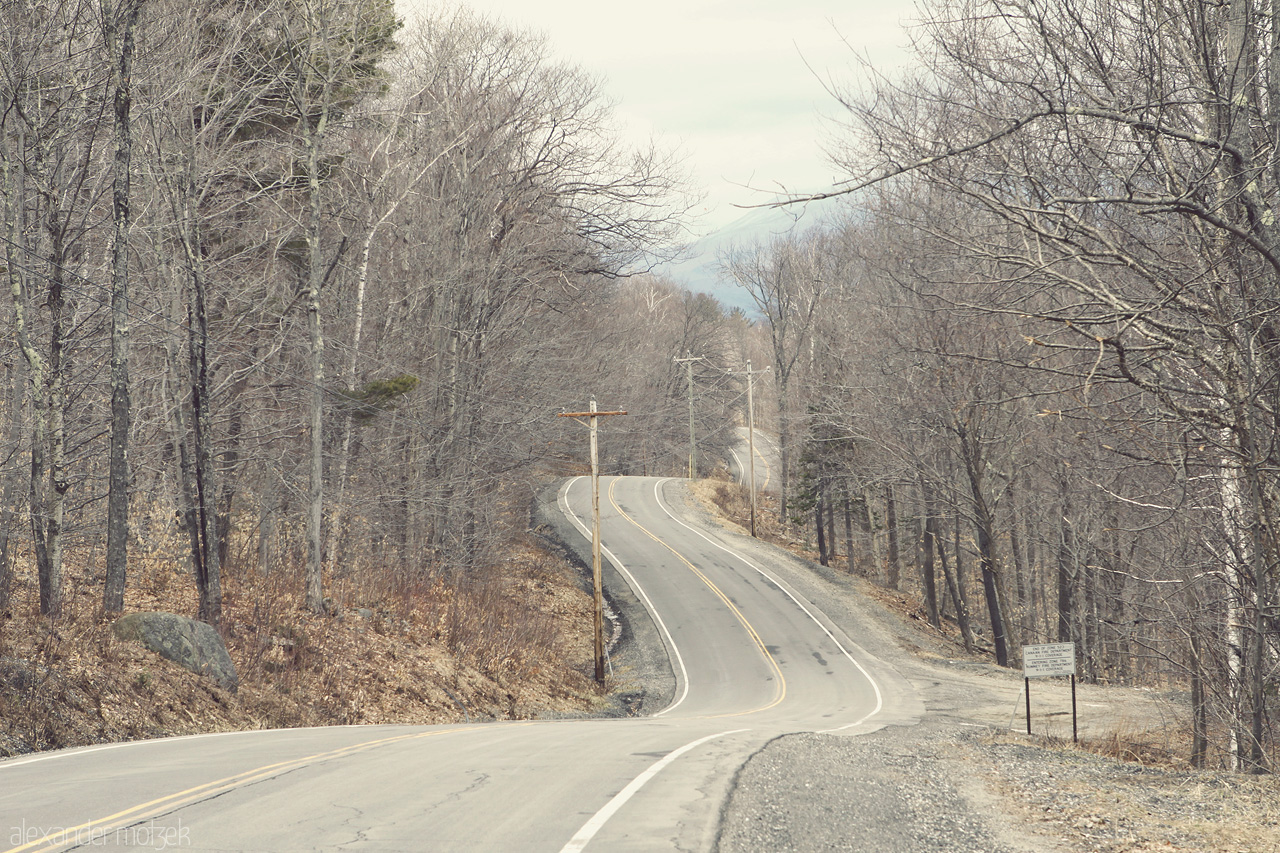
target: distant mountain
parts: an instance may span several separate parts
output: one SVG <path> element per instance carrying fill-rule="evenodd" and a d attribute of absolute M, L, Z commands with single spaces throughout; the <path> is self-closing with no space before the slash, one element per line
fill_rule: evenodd
<path fill-rule="evenodd" d="M 738 307 L 750 314 L 758 313 L 756 306 L 748 293 L 730 280 L 723 279 L 717 268 L 720 254 L 732 247 L 759 243 L 766 244 L 775 237 L 784 235 L 793 229 L 804 228 L 817 223 L 819 218 L 812 213 L 806 216 L 803 208 L 763 208 L 751 210 L 726 226 L 692 243 L 684 260 L 660 266 L 655 272 L 674 281 L 689 290 L 713 295 L 726 308 Z"/>

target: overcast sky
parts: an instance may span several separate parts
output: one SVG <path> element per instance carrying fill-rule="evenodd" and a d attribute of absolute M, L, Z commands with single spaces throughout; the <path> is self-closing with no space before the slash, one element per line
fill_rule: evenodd
<path fill-rule="evenodd" d="M 514 25 L 546 33 L 554 53 L 603 79 L 605 92 L 617 102 L 617 112 L 631 135 L 679 148 L 706 198 L 696 228 L 699 233 L 723 226 L 746 213 L 733 205 L 759 203 L 763 194 L 747 189 L 814 191 L 829 186 L 837 176 L 825 160 L 821 146 L 833 130 L 821 117 L 837 115 L 822 83 L 832 75 L 847 77 L 854 52 L 867 54 L 878 67 L 901 65 L 907 36 L 903 26 L 917 16 L 912 0 L 635 0 L 625 3 L 578 0 L 474 0 L 463 4 Z M 425 0 L 396 0 L 403 10 L 426 7 Z"/>

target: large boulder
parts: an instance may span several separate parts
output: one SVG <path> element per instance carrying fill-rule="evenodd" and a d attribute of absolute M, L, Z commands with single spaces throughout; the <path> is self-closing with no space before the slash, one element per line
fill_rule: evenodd
<path fill-rule="evenodd" d="M 195 673 L 208 676 L 225 689 L 235 692 L 238 686 L 238 676 L 223 640 L 214 628 L 206 623 L 174 614 L 161 612 L 128 613 L 113 624 L 114 635 L 123 640 L 136 642 Z"/>

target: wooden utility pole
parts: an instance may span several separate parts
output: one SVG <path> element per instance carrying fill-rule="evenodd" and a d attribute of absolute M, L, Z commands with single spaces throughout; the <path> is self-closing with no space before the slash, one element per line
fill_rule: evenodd
<path fill-rule="evenodd" d="M 688 476 L 691 480 L 696 478 L 696 440 L 694 410 L 693 377 L 693 363 L 702 360 L 702 357 L 694 357 L 687 351 L 685 357 L 673 359 L 676 363 L 685 365 L 687 370 L 687 377 L 689 412 L 689 429 L 690 443 Z"/>
<path fill-rule="evenodd" d="M 596 400 L 592 397 L 589 412 L 560 412 L 557 417 L 589 418 L 592 495 L 592 571 L 594 606 L 594 632 L 595 678 L 599 684 L 605 681 L 601 552 L 599 497 L 599 471 L 597 433 L 599 417 L 608 416 L 627 415 L 626 411 L 598 412 Z"/>
<path fill-rule="evenodd" d="M 753 537 L 757 536 L 756 529 L 757 503 L 755 469 L 754 428 L 753 381 L 754 372 L 750 360 L 748 360 L 746 370 L 748 388 L 747 389 L 748 415 L 749 449 L 749 460 L 748 485 L 750 493 L 750 532 Z M 761 373 L 767 372 L 770 368 L 765 368 Z"/>

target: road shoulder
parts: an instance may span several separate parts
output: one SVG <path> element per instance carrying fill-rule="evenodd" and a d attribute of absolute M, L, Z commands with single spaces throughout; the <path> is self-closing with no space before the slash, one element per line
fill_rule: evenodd
<path fill-rule="evenodd" d="M 1148 764 L 1169 745 L 1152 742 L 1149 757 L 1141 747 L 1159 732 L 1177 731 L 1182 698 L 1140 688 L 1078 686 L 1079 735 L 1099 746 L 1113 740 L 1123 760 L 1072 746 L 1071 693 L 1064 679 L 1033 681 L 1033 737 L 1025 734 L 1025 701 L 1021 673 L 968 657 L 950 641 L 886 608 L 873 597 L 865 580 L 811 562 L 750 537 L 690 495 L 684 482 L 674 480 L 666 492 L 690 521 L 741 548 L 818 607 L 857 645 L 911 683 L 924 709 L 916 726 L 900 720 L 871 733 L 852 736 L 800 732 L 773 740 L 741 767 L 723 810 L 718 850 L 889 850 L 1024 853 L 1198 851 L 1205 853 L 1280 853 L 1280 779 Z"/>

